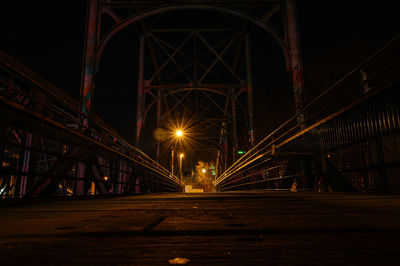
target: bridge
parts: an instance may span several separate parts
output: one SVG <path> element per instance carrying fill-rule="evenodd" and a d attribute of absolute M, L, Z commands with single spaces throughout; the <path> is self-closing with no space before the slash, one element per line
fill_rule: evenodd
<path fill-rule="evenodd" d="M 112 1 L 88 0 L 79 98 L 71 95 L 8 53 L 0 50 L 0 201 L 3 217 L 0 230 L 2 250 L 0 262 L 89 264 L 248 264 L 394 264 L 399 258 L 396 246 L 399 235 L 400 202 L 399 155 L 400 111 L 400 35 L 393 35 L 327 86 L 308 93 L 303 73 L 298 17 L 295 1 Z M 128 33 L 133 44 L 136 62 L 129 66 L 136 72 L 124 86 L 131 91 L 122 102 L 133 102 L 136 121 L 129 121 L 135 128 L 128 135 L 116 126 L 119 117 L 101 105 L 109 99 L 99 96 L 118 91 L 119 82 L 114 76 L 111 53 L 122 54 L 113 45 L 118 44 L 118 36 Z M 266 65 L 259 43 L 269 53 L 281 85 L 274 90 L 262 88 L 266 78 L 260 74 Z M 113 114 L 111 123 L 99 114 L 105 112 Z M 270 100 L 262 90 L 270 90 Z"/>

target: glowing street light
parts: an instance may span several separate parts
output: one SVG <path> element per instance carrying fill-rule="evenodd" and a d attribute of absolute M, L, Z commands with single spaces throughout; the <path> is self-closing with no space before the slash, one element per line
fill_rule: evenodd
<path fill-rule="evenodd" d="M 202 173 L 206 173 L 206 169 L 204 167 L 202 170 Z"/>
<path fill-rule="evenodd" d="M 177 148 L 173 146 L 171 146 L 171 172 L 173 176 L 174 174 L 174 148 Z M 183 131 L 181 130 L 177 130 L 175 133 L 176 137 L 181 138 L 183 135 Z M 176 144 L 175 145 L 176 147 Z"/>

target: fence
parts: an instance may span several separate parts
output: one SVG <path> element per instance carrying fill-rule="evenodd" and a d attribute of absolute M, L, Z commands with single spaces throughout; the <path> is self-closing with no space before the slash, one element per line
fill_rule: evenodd
<path fill-rule="evenodd" d="M 218 190 L 254 189 L 290 189 L 295 181 L 298 189 L 313 190 L 354 191 L 400 192 L 400 166 L 399 162 L 400 154 L 399 97 L 400 73 L 400 37 L 396 36 L 393 40 L 382 47 L 304 107 L 303 111 L 288 120 L 267 136 L 215 180 L 215 184 Z"/>
<path fill-rule="evenodd" d="M 26 198 L 44 196 L 74 196 L 89 195 L 130 194 L 165 191 L 182 191 L 180 180 L 163 167 L 124 139 L 114 130 L 95 115 L 86 115 L 81 112 L 78 103 L 68 95 L 5 53 L 0 52 L 0 109 L 1 113 L 0 124 L 0 198 Z"/>

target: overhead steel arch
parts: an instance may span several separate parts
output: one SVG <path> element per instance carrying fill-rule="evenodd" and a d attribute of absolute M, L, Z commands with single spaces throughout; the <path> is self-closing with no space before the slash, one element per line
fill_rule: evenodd
<path fill-rule="evenodd" d="M 231 7 L 205 4 L 168 4 L 170 5 L 159 6 L 154 8 L 150 8 L 133 15 L 121 21 L 113 26 L 104 36 L 97 45 L 96 52 L 96 70 L 97 68 L 103 51 L 111 38 L 123 29 L 145 18 L 162 13 L 167 12 L 183 10 L 206 10 L 224 12 L 251 22 L 268 32 L 277 42 L 281 48 L 286 62 L 288 62 L 289 54 L 289 50 L 281 34 L 274 29 L 274 27 L 267 22 L 245 11 Z"/>

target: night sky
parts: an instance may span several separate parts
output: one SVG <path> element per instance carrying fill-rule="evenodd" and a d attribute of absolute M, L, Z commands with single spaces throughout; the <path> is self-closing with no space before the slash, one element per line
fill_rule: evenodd
<path fill-rule="evenodd" d="M 300 27 L 300 35 L 305 81 L 306 100 L 309 100 L 348 71 L 364 58 L 399 32 L 397 11 L 392 1 L 298 1 L 298 12 Z M 0 25 L 0 48 L 12 55 L 57 85 L 78 100 L 79 92 L 86 8 L 86 1 L 9 1 L 1 6 Z M 95 98 L 95 112 L 121 132 L 128 139 L 133 140 L 136 112 L 136 94 L 137 34 L 134 28 L 122 31 L 105 51 L 102 60 Z M 276 45 L 266 43 L 271 39 L 254 37 L 259 33 L 255 28 L 252 33 L 253 53 L 259 55 L 253 61 L 254 82 L 256 90 L 256 120 L 265 122 L 263 127 L 256 129 L 258 136 L 282 122 L 288 112 L 279 111 L 282 106 L 290 111 L 291 96 L 280 52 Z M 279 99 L 266 106 L 264 102 L 271 98 Z"/>

